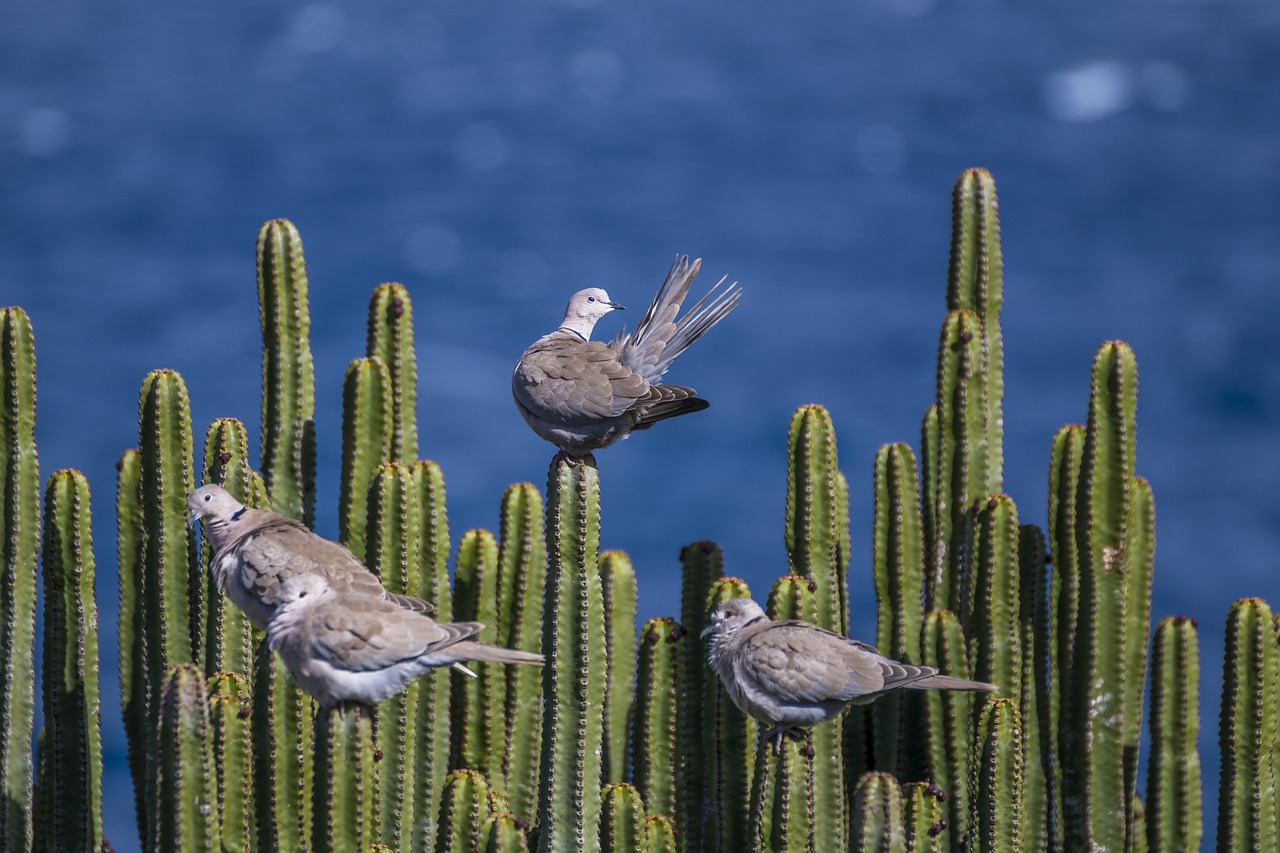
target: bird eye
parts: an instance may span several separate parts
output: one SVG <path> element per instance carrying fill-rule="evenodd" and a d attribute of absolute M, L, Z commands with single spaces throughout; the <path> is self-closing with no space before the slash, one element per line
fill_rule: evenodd
<path fill-rule="evenodd" d="M 589 298 L 588 296 L 588 302 L 595 302 L 596 300 L 594 296 L 590 296 Z"/>
<path fill-rule="evenodd" d="M 203 497 L 206 502 L 211 500 L 211 495 L 207 494 Z"/>

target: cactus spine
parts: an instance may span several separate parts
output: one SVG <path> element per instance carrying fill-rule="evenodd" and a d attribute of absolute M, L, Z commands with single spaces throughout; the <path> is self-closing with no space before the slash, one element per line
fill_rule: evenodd
<path fill-rule="evenodd" d="M 385 283 L 374 289 L 369 306 L 367 356 L 381 360 L 388 368 L 391 405 L 391 419 L 394 425 L 391 436 L 390 459 L 409 465 L 416 461 L 418 453 L 418 438 L 416 418 L 417 388 L 417 366 L 413 340 L 413 310 L 407 289 L 400 283 Z"/>
<path fill-rule="evenodd" d="M 201 853 L 219 848 L 221 844 L 217 788 L 206 682 L 199 666 L 184 662 L 173 668 L 164 680 L 160 701 L 161 711 L 157 734 L 158 748 L 156 755 L 155 840 L 149 849 L 158 853 L 182 852 Z"/>
<path fill-rule="evenodd" d="M 970 643 L 970 657 L 976 679 L 1000 685 L 1000 694 L 1018 700 L 1022 676 L 1019 580 L 1019 527 L 1016 507 L 1008 496 L 1002 494 L 990 498 L 982 503 L 973 522 L 973 542 L 971 548 L 971 561 L 965 575 L 962 623 Z"/>
<path fill-rule="evenodd" d="M 528 853 L 528 844 L 526 832 L 521 826 L 521 819 L 511 812 L 490 815 L 481 826 L 478 850 L 482 853 Z"/>
<path fill-rule="evenodd" d="M 94 596 L 95 563 L 92 547 L 90 494 L 87 479 L 77 470 L 61 470 L 53 474 L 46 489 L 44 515 L 45 523 L 43 562 L 44 608 L 43 686 L 44 730 L 40 758 L 41 773 L 36 793 L 40 820 L 35 839 L 38 850 L 99 850 L 102 840 L 101 784 L 102 752 L 99 718 L 98 642 L 96 606 Z"/>
<path fill-rule="evenodd" d="M 369 489 L 380 465 L 389 460 L 392 434 L 390 381 L 386 366 L 376 357 L 352 360 L 345 375 L 343 389 L 343 440 L 339 512 L 339 538 L 362 562 L 367 560 L 366 551 Z"/>
<path fill-rule="evenodd" d="M 604 786 L 602 792 L 602 807 L 600 827 L 600 848 L 603 853 L 643 853 L 647 847 L 647 830 L 645 822 L 645 804 L 639 791 L 628 783 L 609 783 Z"/>
<path fill-rule="evenodd" d="M 934 780 L 947 797 L 949 839 L 963 839 L 969 817 L 968 812 L 971 757 L 972 694 L 958 691 L 930 691 L 926 693 L 925 710 L 926 727 L 929 746 L 929 779 Z M 923 662 L 953 677 L 970 678 L 971 674 L 964 635 L 954 614 L 949 611 L 933 611 L 926 616 L 923 632 L 922 648 Z M 944 839 L 942 846 L 947 847 L 949 842 Z"/>
<path fill-rule="evenodd" d="M 37 557 L 39 542 L 40 482 L 38 456 L 34 437 L 36 390 L 34 338 L 29 318 L 21 308 L 4 308 L 0 314 L 0 410 L 0 470 L 4 487 L 0 493 L 0 511 L 4 527 L 0 545 L 0 646 L 6 658 L 0 669 L 0 832 L 0 846 L 16 850 L 28 849 L 31 839 L 32 762 L 30 753 L 34 710 L 34 663 Z"/>
<path fill-rule="evenodd" d="M 851 850 L 860 853 L 904 853 L 906 840 L 903 823 L 903 810 L 902 793 L 895 777 L 887 772 L 869 772 L 862 775 L 856 785 L 852 808 Z"/>
<path fill-rule="evenodd" d="M 573 462 L 560 453 L 552 460 L 547 489 L 546 537 L 549 559 L 544 610 L 543 648 L 548 658 L 542 675 L 547 705 L 543 723 L 538 851 L 583 851 L 593 853 L 599 849 L 599 835 L 604 686 L 606 680 L 603 608 L 598 567 L 600 510 L 598 470 L 591 455 Z"/>
<path fill-rule="evenodd" d="M 1163 619 L 1155 631 L 1151 667 L 1152 685 L 1150 726 L 1151 748 L 1147 783 L 1146 836 L 1149 850 L 1159 852 L 1200 849 L 1202 837 L 1201 766 L 1197 743 L 1200 725 L 1198 688 L 1200 672 L 1198 643 L 1195 623 L 1187 617 L 1175 617 Z"/>
<path fill-rule="evenodd" d="M 312 798 L 315 758 L 314 703 L 295 686 L 277 655 L 264 652 L 255 655 L 255 668 L 252 679 L 253 699 L 251 710 L 253 761 L 253 796 L 259 853 L 285 850 L 304 849 L 312 827 Z"/>
<path fill-rule="evenodd" d="M 543 524 L 544 509 L 540 493 L 531 483 L 510 486 L 502 498 L 498 565 L 500 596 L 498 645 L 535 653 L 541 651 L 541 624 L 546 575 L 546 551 Z M 535 814 L 543 703 L 542 674 L 537 668 L 525 666 L 494 667 L 503 679 L 505 732 L 491 744 L 497 751 L 489 761 L 499 769 L 513 813 L 528 818 Z M 611 679 L 621 679 L 621 672 L 610 668 Z M 602 568 L 609 561 L 607 555 L 602 560 Z M 611 582 L 606 574 L 604 582 L 607 587 Z"/>
<path fill-rule="evenodd" d="M 489 761 L 495 746 L 505 738 L 504 727 L 501 665 L 470 664 L 478 677 L 473 679 L 456 672 L 453 679 L 452 698 L 453 766 L 477 769 L 489 780 L 495 779 Z M 465 533 L 459 544 L 455 573 L 454 606 L 456 619 L 479 621 L 485 626 L 477 636 L 480 641 L 491 644 L 496 641 L 498 612 L 497 579 L 498 544 L 488 530 L 470 530 Z"/>
<path fill-rule="evenodd" d="M 1020 716 L 1016 702 L 1010 698 L 988 699 L 980 713 L 972 772 L 970 817 L 968 824 L 969 849 L 993 853 L 1013 853 L 1022 849 L 1022 835 L 1023 739 Z"/>
<path fill-rule="evenodd" d="M 606 630 L 607 671 L 610 675 L 605 698 L 605 728 L 603 766 L 604 778 L 610 782 L 622 782 L 629 778 L 628 737 L 635 688 L 638 650 L 635 627 L 637 596 L 635 571 L 629 557 L 622 551 L 608 551 L 601 555 L 600 567 Z"/>
<path fill-rule="evenodd" d="M 375 763 L 381 755 L 374 744 L 373 710 L 367 705 L 353 705 L 344 709 L 330 708 L 322 711 L 317 719 L 314 825 L 312 832 L 312 843 L 317 853 L 340 853 L 344 851 L 367 850 L 379 836 L 378 791 L 378 771 Z"/>
<path fill-rule="evenodd" d="M 220 820 L 222 851 L 248 851 L 252 849 L 252 786 L 245 783 L 252 775 L 251 731 L 249 722 L 252 692 L 248 679 L 236 672 L 219 672 L 209 679 L 209 710 L 212 729 L 212 751 L 216 781 L 216 800 Z"/>
<path fill-rule="evenodd" d="M 938 839 L 945 829 L 944 810 L 940 804 L 939 789 L 927 782 L 916 782 L 905 785 L 902 792 L 905 847 L 906 853 L 941 853 L 942 849 Z"/>
<path fill-rule="evenodd" d="M 645 816 L 646 840 L 646 845 L 644 849 L 649 853 L 676 853 L 680 850 L 677 839 L 677 829 L 670 819 L 664 815 L 651 814 Z"/>
<path fill-rule="evenodd" d="M 1251 597 L 1234 602 L 1227 617 L 1222 703 L 1219 732 L 1222 767 L 1219 794 L 1217 844 L 1218 850 L 1277 850 L 1277 810 L 1275 776 L 1277 716 L 1280 711 L 1280 695 L 1278 691 L 1277 644 L 1272 611 L 1265 601 Z"/>
<path fill-rule="evenodd" d="M 669 617 L 647 620 L 641 631 L 636 695 L 631 728 L 632 765 L 635 784 L 648 807 L 656 813 L 673 814 L 676 806 L 677 748 L 676 671 L 682 633 L 679 624 Z"/>
<path fill-rule="evenodd" d="M 815 806 L 813 760 L 814 747 L 785 737 L 778 751 L 762 741 L 757 749 L 751 799 L 750 828 L 750 850 L 754 853 L 777 851 L 816 853 L 815 834 Z"/>
<path fill-rule="evenodd" d="M 261 468 L 273 510 L 314 527 L 315 475 L 314 369 L 309 339 L 310 327 L 307 274 L 301 239 L 293 224 L 283 219 L 267 222 L 259 232 L 257 244 L 258 290 L 261 334 L 263 339 L 261 429 Z"/>
<path fill-rule="evenodd" d="M 411 469 L 400 463 L 387 463 L 379 468 L 369 492 L 368 548 L 370 568 L 380 579 L 384 587 L 393 593 L 415 595 L 421 587 L 420 533 L 417 527 L 420 517 Z M 418 682 L 411 682 L 403 692 L 380 703 L 376 719 L 378 746 L 383 755 L 378 764 L 381 841 L 394 849 L 400 849 L 401 838 L 410 838 L 415 817 L 413 813 L 415 775 L 408 771 L 414 766 L 416 741 L 407 735 L 409 723 L 417 718 Z"/>
<path fill-rule="evenodd" d="M 1052 635 L 1048 596 L 1047 555 L 1044 532 L 1036 525 L 1022 525 L 1019 534 L 1019 613 L 1022 667 L 1019 709 L 1023 725 L 1024 775 L 1022 815 L 1024 846 L 1032 850 L 1051 850 L 1059 847 L 1054 835 L 1054 818 L 1059 813 L 1052 809 L 1056 763 L 1056 735 L 1048 724 L 1050 698 L 1050 643 Z"/>
<path fill-rule="evenodd" d="M 439 834 L 435 848 L 436 853 L 468 853 L 478 848 L 483 824 L 492 812 L 489 784 L 483 774 L 478 771 L 469 769 L 458 769 L 450 772 L 443 787 Z"/>

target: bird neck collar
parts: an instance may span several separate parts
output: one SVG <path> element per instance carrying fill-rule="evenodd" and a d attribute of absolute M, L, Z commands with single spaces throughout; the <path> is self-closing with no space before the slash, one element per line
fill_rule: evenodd
<path fill-rule="evenodd" d="M 579 329 L 569 325 L 562 325 L 557 331 L 567 332 L 576 336 L 583 342 L 587 342 L 589 339 L 590 328 L 587 329 L 586 333 Z"/>

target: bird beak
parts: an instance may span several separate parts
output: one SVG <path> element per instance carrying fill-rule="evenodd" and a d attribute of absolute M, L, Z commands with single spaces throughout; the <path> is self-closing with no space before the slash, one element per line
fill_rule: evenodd
<path fill-rule="evenodd" d="M 626 310 L 626 306 L 615 302 L 611 302 L 607 304 L 614 310 Z"/>
<path fill-rule="evenodd" d="M 699 637 L 704 639 L 710 634 L 712 633 L 715 626 L 714 624 L 710 624 L 700 633 Z"/>

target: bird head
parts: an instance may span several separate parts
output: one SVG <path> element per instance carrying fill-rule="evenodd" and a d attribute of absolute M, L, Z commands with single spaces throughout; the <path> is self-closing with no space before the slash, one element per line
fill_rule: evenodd
<path fill-rule="evenodd" d="M 277 606 L 282 610 L 290 610 L 312 605 L 329 593 L 331 589 L 327 580 L 320 575 L 308 572 L 292 576 L 285 580 L 279 588 L 277 599 Z"/>
<path fill-rule="evenodd" d="M 709 623 L 702 633 L 702 637 L 709 638 L 714 643 L 718 638 L 722 640 L 736 633 L 748 625 L 767 618 L 762 608 L 753 599 L 732 599 L 721 604 L 711 613 Z"/>
<path fill-rule="evenodd" d="M 207 519 L 228 519 L 245 507 L 221 486 L 216 484 L 208 484 L 193 491 L 186 500 L 186 506 L 191 514 L 192 522 Z"/>
<path fill-rule="evenodd" d="M 625 310 L 625 306 L 611 301 L 606 291 L 600 288 L 589 288 L 577 292 L 570 298 L 561 327 L 574 331 L 589 339 L 591 331 L 598 320 L 614 310 Z"/>

